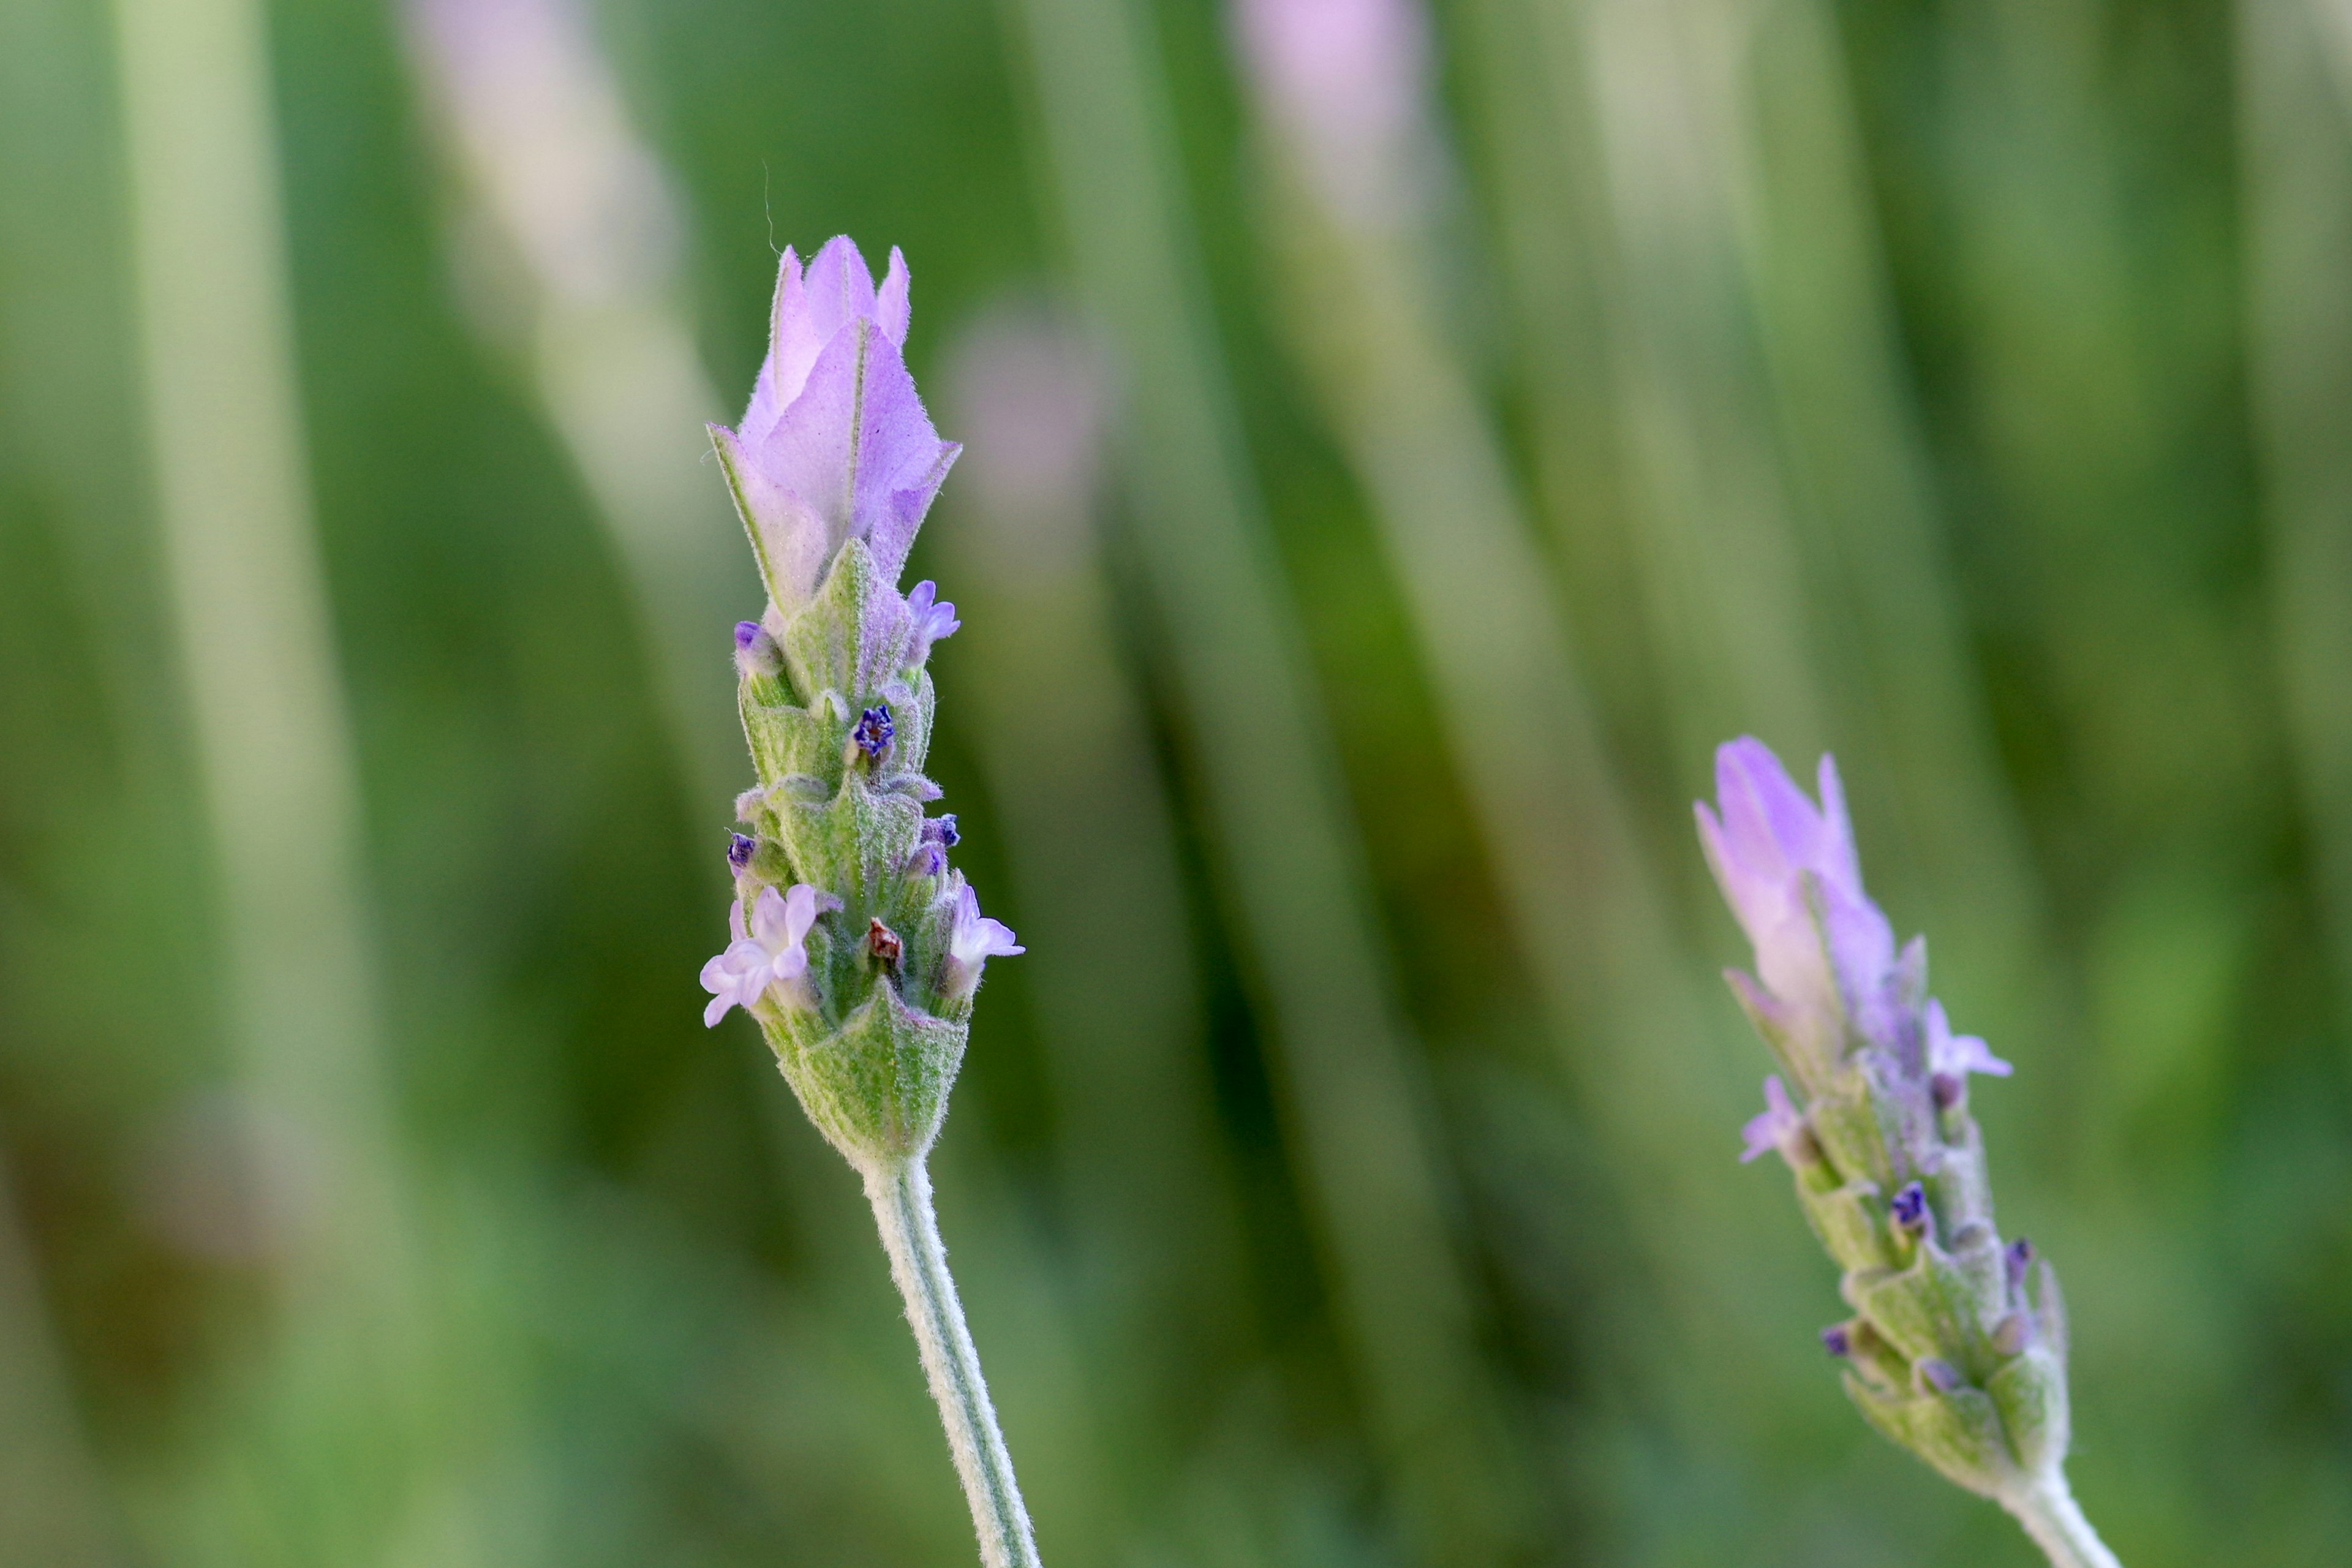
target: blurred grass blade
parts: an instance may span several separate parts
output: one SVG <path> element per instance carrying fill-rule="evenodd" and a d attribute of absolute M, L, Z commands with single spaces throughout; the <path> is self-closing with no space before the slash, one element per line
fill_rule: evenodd
<path fill-rule="evenodd" d="M 0 1161 L 0 1563 L 54 1568 L 95 1568 L 117 1561 L 102 1489 L 64 1376 L 63 1361 L 47 1319 L 34 1262 L 18 1223 L 16 1194 Z"/>
<path fill-rule="evenodd" d="M 1968 646 L 1932 486 L 1916 396 L 1904 363 L 1835 16 L 1818 0 L 1778 7 L 1755 38 L 1756 107 L 1753 159 L 1735 209 L 1761 318 L 1772 417 L 1784 432 L 1817 609 L 1811 623 L 1833 693 L 1843 767 L 1891 811 L 1912 862 L 1908 877 L 1885 884 L 1901 896 L 1909 923 L 1933 931 L 1939 982 L 1970 1005 L 1977 1026 L 2055 1045 L 2064 1037 L 2045 959 L 2050 916 L 1997 755 L 1979 673 Z"/>
<path fill-rule="evenodd" d="M 1800 754 L 1837 743 L 1866 825 L 1884 819 L 1910 850 L 1885 879 L 1906 921 L 1934 928 L 1943 983 L 1988 1026 L 2048 1040 L 2059 1034 L 2038 955 L 2048 916 L 2000 772 L 1938 532 L 1913 394 L 1906 382 L 1834 18 L 1811 1 L 1757 15 L 1712 0 L 1647 5 L 1611 0 L 1534 0 L 1483 12 L 1487 73 L 1504 82 L 1527 79 L 1517 53 L 1532 41 L 1544 59 L 1554 148 L 1531 147 L 1541 115 L 1497 110 L 1495 136 L 1521 307 L 1556 352 L 1530 357 L 1545 447 L 1582 460 L 1548 478 L 1576 556 L 1639 583 L 1654 700 L 1698 725 L 1675 731 L 1677 794 L 1704 788 L 1701 763 L 1717 739 L 1751 730 Z M 1566 188 L 1574 216 L 1565 235 L 1524 213 Z M 1621 432 L 1614 450 L 1562 424 L 1596 414 Z"/>
<path fill-rule="evenodd" d="M 1412 101 L 1415 151 L 1352 142 L 1336 112 L 1317 111 L 1273 30 L 1290 0 L 1245 1 L 1242 33 L 1260 38 L 1251 54 L 1270 184 L 1261 209 L 1283 286 L 1278 312 L 1364 487 L 1433 678 L 1455 762 L 1556 1040 L 1585 1103 L 1609 1108 L 1593 1121 L 1616 1191 L 1652 1245 L 1651 1270 L 1682 1279 L 1684 1303 L 1713 1299 L 1746 1269 L 1789 1270 L 1738 1247 L 1706 1256 L 1681 1241 L 1696 1227 L 1720 1228 L 1729 1180 L 1694 1152 L 1727 1147 L 1753 1079 L 1720 1026 L 1711 1028 L 1596 727 L 1550 567 L 1537 549 L 1497 437 L 1448 338 L 1427 198 L 1406 183 L 1414 165 L 1437 162 L 1441 138 L 1414 62 L 1396 58 L 1332 99 Z M 1403 0 L 1299 7 L 1324 26 L 1297 43 L 1357 61 L 1404 51 L 1329 37 L 1400 31 Z"/>
<path fill-rule="evenodd" d="M 299 1218 L 274 1238 L 286 1309 L 247 1384 L 229 1389 L 212 1442 L 191 1447 L 188 1507 L 211 1519 L 212 1555 L 251 1562 L 263 1539 L 305 1561 L 373 1553 L 416 1500 L 409 1468 L 424 1361 L 415 1212 L 387 1104 L 355 767 L 305 474 L 262 10 L 249 0 L 118 0 L 115 11 L 145 413 L 172 613 L 214 851 L 229 1027 L 246 1104 L 230 1124 L 249 1133 L 255 1171 L 278 1173 Z M 150 919 L 188 919 L 194 911 L 159 906 Z"/>
<path fill-rule="evenodd" d="M 709 456 L 703 424 L 730 413 L 700 365 L 677 273 L 686 235 L 667 172 L 635 131 L 584 10 L 569 0 L 405 0 L 413 56 L 470 205 L 455 235 L 461 266 L 512 284 L 509 300 L 478 287 L 477 324 L 520 347 L 551 423 L 585 481 L 627 572 L 663 710 L 682 759 L 690 822 L 711 831 L 745 775 L 730 681 L 722 678 L 729 627 L 761 603 L 740 531 Z M 508 306 L 518 320 L 478 320 Z"/>
<path fill-rule="evenodd" d="M 1050 1066 L 1056 1153 L 1081 1254 L 1076 1293 L 1096 1349 L 1104 1406 L 1118 1412 L 1185 1405 L 1199 1394 L 1202 1353 L 1229 1352 L 1245 1331 L 1233 1176 L 1219 1148 L 1172 812 L 1116 623 L 1111 586 L 1097 539 L 1098 477 L 1112 416 L 1103 369 L 1078 331 L 1040 308 L 997 306 L 965 330 L 950 356 L 947 426 L 965 443 L 950 523 L 935 536 L 944 581 L 971 630 L 951 646 L 961 728 L 981 759 L 1031 962 L 1024 965 Z M 1146 1424 L 1118 1439 L 1159 1472 L 1178 1461 Z M 1192 1355 L 1167 1352 L 1180 1337 Z"/>
<path fill-rule="evenodd" d="M 1355 1373 L 1417 1561 L 1486 1564 L 1525 1544 L 1496 1397 L 1476 1347 L 1470 1289 L 1450 1247 L 1440 1170 L 1417 1064 L 1400 1024 L 1344 793 L 1278 570 L 1258 513 L 1216 350 L 1173 149 L 1171 112 L 1147 14 L 1122 0 L 1027 0 L 1008 9 L 1033 66 L 1045 181 L 1083 301 L 1114 346 L 1129 410 L 1125 445 L 1141 556 L 1168 635 L 1221 863 L 1221 882 L 1281 1065 L 1304 1187 L 1319 1229 Z"/>
<path fill-rule="evenodd" d="M 358 785 L 304 468 L 262 15 L 252 0 L 118 0 L 115 11 L 131 192 L 137 311 L 152 471 L 182 672 L 215 853 L 232 1035 L 247 1084 L 267 1114 L 288 1117 L 320 1162 L 316 1241 L 292 1276 L 299 1295 L 360 1289 L 382 1308 L 400 1300 L 411 1258 L 405 1197 L 384 1098 L 376 974 L 362 896 Z M 194 911 L 156 910 L 152 919 L 186 918 Z"/>
<path fill-rule="evenodd" d="M 2332 0 L 2238 0 L 2249 363 L 2278 662 L 2325 915 L 2331 926 L 2336 992 L 2346 1016 L 2352 1017 L 2352 11 Z"/>

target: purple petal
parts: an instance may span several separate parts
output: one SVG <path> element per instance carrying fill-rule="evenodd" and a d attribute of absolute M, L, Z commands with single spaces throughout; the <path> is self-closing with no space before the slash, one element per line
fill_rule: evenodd
<path fill-rule="evenodd" d="M 1705 802 L 1693 805 L 1704 854 L 1732 911 L 1753 944 L 1761 952 L 1769 933 L 1785 919 L 1790 892 L 1784 879 L 1756 872 L 1734 850 L 1721 821 Z"/>
<path fill-rule="evenodd" d="M 813 925 L 817 913 L 817 890 L 812 884 L 795 884 L 783 898 L 783 932 L 787 947 L 798 949 Z"/>
<path fill-rule="evenodd" d="M 729 910 L 729 921 L 731 942 L 740 942 L 749 940 L 742 906 L 740 900 L 730 901 Z"/>
<path fill-rule="evenodd" d="M 985 956 L 1014 955 L 1025 952 L 1025 948 L 1017 943 L 1014 932 L 1002 922 L 991 918 L 984 918 L 979 923 L 981 952 Z"/>
<path fill-rule="evenodd" d="M 1819 844 L 1817 867 L 1827 879 L 1859 899 L 1864 895 L 1856 847 L 1840 777 L 1833 756 L 1825 752 L 1820 760 L 1818 777 L 1822 823 Z"/>
<path fill-rule="evenodd" d="M 712 1027 L 732 1008 L 738 1005 L 736 998 L 731 994 L 722 994 L 713 997 L 704 1009 L 703 1019 L 706 1028 Z"/>
<path fill-rule="evenodd" d="M 903 350 L 910 321 L 909 278 L 900 248 L 894 246 L 891 249 L 887 272 L 876 298 L 875 317 L 885 334 Z"/>
<path fill-rule="evenodd" d="M 830 239 L 809 263 L 805 275 L 805 310 L 820 342 L 827 342 L 853 321 L 875 317 L 877 296 L 870 271 L 856 245 L 845 235 Z"/>
<path fill-rule="evenodd" d="M 788 921 L 784 899 L 773 887 L 761 888 L 755 903 L 751 921 L 752 931 L 761 947 L 767 952 L 777 952 L 791 940 L 787 933 Z"/>
<path fill-rule="evenodd" d="M 1745 1123 L 1742 1130 L 1745 1147 L 1739 1160 L 1744 1163 L 1780 1148 L 1783 1139 L 1802 1127 L 1802 1118 L 1790 1102 L 1782 1081 L 1776 1074 L 1763 1080 L 1767 1109 Z"/>
<path fill-rule="evenodd" d="M 1729 849 L 1755 874 L 1779 880 L 1800 869 L 1819 865 L 1818 848 L 1824 833 L 1820 813 L 1790 779 L 1774 752 L 1751 737 L 1742 737 L 1717 748 L 1717 795 Z"/>
<path fill-rule="evenodd" d="M 732 984 L 732 974 L 725 965 L 725 953 L 709 959 L 699 973 L 699 982 L 705 990 L 715 994 L 722 994 Z"/>
<path fill-rule="evenodd" d="M 1987 1043 L 1979 1037 L 1954 1035 L 1941 1000 L 1932 999 L 1927 1003 L 1926 1022 L 1929 1067 L 1932 1070 L 1959 1076 L 1971 1072 L 2006 1078 L 2013 1074 L 2013 1065 L 1992 1055 Z"/>
<path fill-rule="evenodd" d="M 827 560 L 849 537 L 867 538 L 883 581 L 895 583 L 917 529 L 958 448 L 939 439 L 897 347 L 868 320 L 845 326 L 818 355 L 799 397 L 784 411 L 774 429 L 751 457 L 762 476 L 775 489 L 799 498 L 822 524 L 821 560 Z"/>
<path fill-rule="evenodd" d="M 766 586 L 778 605 L 788 612 L 812 596 L 835 546 L 823 520 L 797 495 L 780 482 L 737 432 L 714 425 L 708 427 L 742 521 L 754 542 Z"/>

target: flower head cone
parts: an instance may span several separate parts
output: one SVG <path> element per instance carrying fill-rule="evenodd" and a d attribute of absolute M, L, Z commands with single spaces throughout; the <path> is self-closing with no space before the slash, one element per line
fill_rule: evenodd
<path fill-rule="evenodd" d="M 844 236 L 830 241 L 804 268 L 789 247 L 782 256 L 772 318 L 770 348 L 740 427 L 712 426 L 712 435 L 777 611 L 787 619 L 812 597 L 841 547 L 853 538 L 866 541 L 880 578 L 895 584 L 921 521 L 961 447 L 939 437 L 902 356 L 909 318 L 908 274 L 898 251 L 878 290 L 856 246 Z"/>
<path fill-rule="evenodd" d="M 1699 837 L 1718 884 L 1754 951 L 1756 973 L 1727 976 L 1751 1018 L 1788 1067 L 1801 1099 L 1778 1075 L 1765 1079 L 1766 1108 L 1743 1127 L 1743 1162 L 1777 1151 L 1788 1163 L 1812 1228 L 1844 1273 L 1843 1293 L 1857 1316 L 1823 1332 L 1823 1342 L 1844 1364 L 1847 1391 L 1872 1423 L 1960 1484 L 1991 1497 L 2044 1485 L 2064 1457 L 2066 1421 L 2063 1314 L 2044 1263 L 2032 1290 L 2030 1247 L 2003 1247 L 1994 1225 L 1981 1134 L 1967 1110 L 1967 1075 L 2011 1072 L 1982 1039 L 1956 1033 L 1942 1005 L 1927 995 L 1924 942 L 1897 949 L 1890 922 L 1865 892 L 1837 770 L 1830 758 L 1821 760 L 1818 803 L 1801 791 L 1761 742 L 1742 737 L 1718 750 L 1716 804 L 1696 805 Z"/>
<path fill-rule="evenodd" d="M 1022 951 L 1003 924 L 979 916 L 976 898 L 948 860 L 954 832 L 923 809 L 941 793 L 923 773 L 936 696 L 926 665 L 934 643 L 959 629 L 955 609 L 928 580 L 902 595 L 897 583 L 916 531 L 959 448 L 937 437 L 901 355 L 909 321 L 908 270 L 897 251 L 878 288 L 854 244 L 840 237 L 804 266 L 788 250 L 782 258 L 771 321 L 770 346 L 740 427 L 712 433 L 771 594 L 766 615 L 736 629 L 739 706 L 759 784 L 737 801 L 745 832 L 730 842 L 730 868 L 739 885 L 733 941 L 703 972 L 712 1023 L 736 1005 L 753 1011 L 804 1110 L 852 1161 L 871 1171 L 919 1158 L 939 1128 L 963 1047 L 972 996 L 985 958 Z"/>

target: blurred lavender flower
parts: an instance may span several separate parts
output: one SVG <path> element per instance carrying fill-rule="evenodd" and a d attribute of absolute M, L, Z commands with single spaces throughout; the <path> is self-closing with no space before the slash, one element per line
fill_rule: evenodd
<path fill-rule="evenodd" d="M 1874 1040 L 1892 1045 L 1896 956 L 1891 926 L 1863 889 L 1851 827 L 1833 759 L 1821 759 L 1819 809 L 1794 785 L 1769 750 L 1745 737 L 1718 749 L 1717 769 L 1720 818 L 1702 802 L 1696 806 L 1702 845 L 1724 894 L 1754 947 L 1762 992 L 1736 981 L 1743 1001 L 1763 1013 L 1791 1042 L 1790 1069 L 1810 1089 L 1836 1058 L 1838 1033 L 1847 1019 Z"/>
<path fill-rule="evenodd" d="M 1807 1099 L 1801 1110 L 1778 1075 L 1766 1079 L 1767 1110 L 1745 1125 L 1743 1162 L 1777 1148 L 1793 1170 L 1798 1195 L 1815 1231 L 1844 1272 L 1843 1293 L 1858 1316 L 1823 1335 L 1843 1363 L 1846 1391 L 1874 1425 L 1956 1481 L 2008 1507 L 2062 1568 L 2113 1568 L 2114 1561 L 2074 1504 L 2062 1471 L 2069 1437 L 2063 1310 L 2052 1271 L 2021 1242 L 2005 1249 L 1995 1228 L 1980 1132 L 1966 1109 L 1966 1075 L 2011 1072 L 1979 1037 L 1954 1034 L 1942 1005 L 1928 996 L 1925 940 L 1896 949 L 1891 926 L 1863 888 L 1853 833 L 1833 761 L 1822 758 L 1817 807 L 1759 742 L 1741 737 L 1717 751 L 1717 809 L 1696 805 L 1700 839 L 1721 889 L 1755 950 L 1758 977 L 1727 971 L 1733 989 Z"/>
<path fill-rule="evenodd" d="M 1263 100 L 1281 120 L 1321 195 L 1351 223 L 1384 226 L 1407 217 L 1425 196 L 1437 163 L 1424 111 L 1430 49 L 1428 20 L 1415 0 L 1241 0 L 1234 12 L 1238 44 Z"/>
<path fill-rule="evenodd" d="M 878 290 L 856 244 L 842 236 L 827 243 L 804 270 L 790 247 L 783 253 L 772 310 L 770 349 L 740 428 L 711 426 L 713 438 L 750 529 L 774 605 L 787 616 L 810 599 L 840 546 L 854 537 L 868 542 L 878 576 L 894 583 L 920 523 L 960 447 L 937 437 L 901 355 L 909 318 L 908 277 L 898 249 Z"/>

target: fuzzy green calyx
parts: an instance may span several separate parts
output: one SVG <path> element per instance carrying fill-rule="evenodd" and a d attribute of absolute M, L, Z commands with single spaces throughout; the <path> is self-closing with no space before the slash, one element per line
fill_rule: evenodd
<path fill-rule="evenodd" d="M 842 547 L 817 592 L 776 630 L 782 678 L 748 672 L 739 683 L 739 709 L 759 782 L 737 805 L 753 847 L 737 878 L 738 901 L 749 912 L 765 889 L 804 883 L 819 889 L 820 910 L 805 939 L 807 968 L 800 983 L 766 991 L 751 1009 L 807 1115 L 855 1164 L 887 1167 L 921 1157 L 937 1135 L 965 1043 L 972 991 L 957 951 L 961 911 L 970 901 L 961 874 L 948 868 L 935 818 L 928 826 L 923 805 L 941 793 L 921 772 L 932 728 L 935 696 L 905 598 L 879 579 L 866 542 L 853 539 Z"/>

